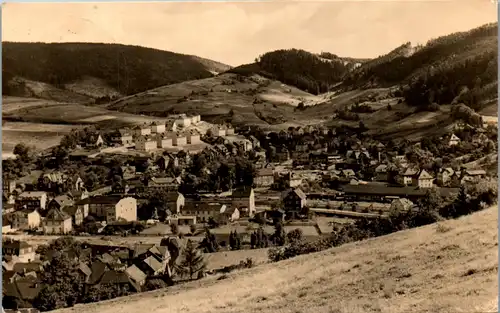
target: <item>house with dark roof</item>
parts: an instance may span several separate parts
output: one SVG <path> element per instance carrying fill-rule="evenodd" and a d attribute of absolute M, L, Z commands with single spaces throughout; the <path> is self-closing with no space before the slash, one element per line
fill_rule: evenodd
<path fill-rule="evenodd" d="M 343 185 L 341 188 L 344 198 L 346 201 L 391 202 L 395 197 L 402 198 L 406 198 L 413 202 L 426 196 L 427 188 L 419 188 L 415 186 L 408 186 L 402 187 L 388 186 L 377 184 L 367 184 L 361 185 Z M 447 197 L 458 193 L 458 188 L 438 188 L 438 190 L 443 197 Z"/>
<path fill-rule="evenodd" d="M 302 212 L 303 209 L 306 205 L 307 197 L 301 189 L 297 188 L 290 188 L 282 193 L 281 197 L 282 203 L 283 201 L 284 210 L 289 217 L 293 218 Z"/>
<path fill-rule="evenodd" d="M 71 217 L 72 223 L 74 225 L 78 226 L 82 224 L 85 217 L 84 211 L 82 207 L 77 205 L 73 205 L 71 206 L 67 206 L 62 209 L 62 212 L 66 214 L 70 217 Z"/>
<path fill-rule="evenodd" d="M 3 293 L 2 302 L 8 302 L 12 301 L 16 299 L 21 300 L 24 306 L 31 306 L 36 298 L 40 292 L 42 288 L 41 284 L 37 278 L 30 276 L 22 277 L 17 279 L 12 282 L 3 285 Z"/>
<path fill-rule="evenodd" d="M 73 228 L 72 227 L 72 220 L 71 216 L 70 216 L 60 209 L 56 207 L 54 207 L 48 211 L 44 219 L 42 224 L 44 233 L 47 234 L 67 234 L 71 232 Z"/>
<path fill-rule="evenodd" d="M 256 211 L 255 204 L 255 196 L 253 188 L 247 186 L 246 186 L 233 190 L 231 197 L 231 207 L 237 208 L 242 216 L 253 217 Z"/>
<path fill-rule="evenodd" d="M 181 210 L 181 214 L 188 216 L 196 216 L 196 219 L 204 223 L 208 222 L 211 218 L 215 220 L 225 209 L 226 205 L 218 202 L 214 202 L 199 200 L 201 201 L 190 199 L 185 199 L 185 204 Z"/>

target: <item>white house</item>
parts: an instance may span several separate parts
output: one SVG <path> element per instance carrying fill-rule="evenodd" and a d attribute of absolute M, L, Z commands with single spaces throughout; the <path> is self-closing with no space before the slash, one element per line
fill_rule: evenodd
<path fill-rule="evenodd" d="M 172 138 L 173 140 L 173 145 L 176 146 L 183 146 L 187 145 L 187 138 L 185 134 L 179 132 L 175 134 L 176 135 Z"/>
<path fill-rule="evenodd" d="M 201 119 L 200 115 L 193 115 L 195 116 L 191 116 L 191 123 L 192 125 L 196 125 L 197 123 L 201 121 Z"/>
<path fill-rule="evenodd" d="M 153 140 L 150 136 L 140 136 L 136 139 L 135 144 L 135 149 L 141 151 L 148 151 L 153 150 L 157 148 L 157 141 Z"/>
<path fill-rule="evenodd" d="M 160 148 L 168 148 L 173 146 L 173 140 L 171 135 L 169 135 L 161 134 L 157 136 L 157 147 Z"/>
<path fill-rule="evenodd" d="M 226 135 L 228 136 L 236 134 L 235 133 L 235 131 L 233 127 L 232 126 L 228 126 L 225 131 L 226 131 Z"/>
<path fill-rule="evenodd" d="M 191 125 L 192 121 L 192 119 L 188 117 L 184 116 L 177 119 L 174 121 L 180 126 L 187 127 Z"/>
<path fill-rule="evenodd" d="M 178 127 L 178 125 L 176 121 L 167 121 L 165 125 L 165 131 L 168 132 L 176 132 Z"/>
<path fill-rule="evenodd" d="M 421 188 L 432 188 L 434 178 L 426 171 L 424 170 L 423 169 L 418 177 L 418 187 Z"/>
<path fill-rule="evenodd" d="M 457 145 L 460 141 L 460 139 L 454 134 L 452 134 L 449 141 L 449 146 Z"/>
<path fill-rule="evenodd" d="M 152 133 L 164 133 L 166 130 L 166 126 L 167 125 L 156 122 L 153 122 L 151 128 Z"/>
<path fill-rule="evenodd" d="M 201 142 L 200 135 L 197 131 L 191 130 L 191 131 L 187 133 L 187 143 L 190 144 L 198 144 Z"/>
<path fill-rule="evenodd" d="M 142 136 L 150 135 L 151 133 L 151 128 L 145 125 L 141 125 L 143 126 L 136 126 L 134 129 L 135 135 L 139 137 Z"/>
<path fill-rule="evenodd" d="M 226 129 L 224 127 L 220 126 L 216 126 L 211 129 L 212 136 L 215 137 L 225 137 L 226 135 Z"/>

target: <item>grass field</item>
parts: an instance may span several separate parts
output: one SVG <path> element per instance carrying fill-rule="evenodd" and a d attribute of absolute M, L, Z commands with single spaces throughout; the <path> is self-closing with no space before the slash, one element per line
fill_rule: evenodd
<path fill-rule="evenodd" d="M 169 312 L 201 313 L 216 312 L 222 313 L 265 312 L 296 313 L 336 312 L 343 313 L 362 312 L 366 313 L 377 312 L 391 313 L 410 312 L 429 312 L 438 313 L 461 312 L 496 312 L 498 308 L 498 243 L 497 226 L 498 206 L 470 216 L 346 245 L 318 253 L 301 256 L 274 264 L 268 264 L 229 274 L 223 281 L 210 278 L 181 285 L 167 289 L 56 311 L 60 313 L 100 313 L 149 311 L 158 313 Z"/>

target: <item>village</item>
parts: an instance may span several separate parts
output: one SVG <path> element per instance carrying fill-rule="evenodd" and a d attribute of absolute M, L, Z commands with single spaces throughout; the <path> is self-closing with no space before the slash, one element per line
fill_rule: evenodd
<path fill-rule="evenodd" d="M 464 166 L 495 152 L 496 128 L 486 125 L 482 129 L 459 124 L 453 132 L 433 140 L 425 139 L 420 142 L 398 144 L 365 138 L 361 140 L 355 129 L 329 129 L 325 127 L 307 126 L 274 133 L 247 128 L 235 130 L 231 125 L 214 125 L 201 121 L 200 116 L 180 115 L 163 122 L 110 132 L 88 131 L 60 141 L 66 152 L 63 163 L 56 149 L 38 157 L 46 160 L 43 170 L 27 164 L 30 174 L 19 177 L 3 172 L 3 284 L 6 298 L 30 307 L 42 288 L 37 282 L 51 260 L 51 253 L 45 251 L 41 254 L 39 248 L 59 236 L 72 236 L 83 243 L 83 250 L 74 251 L 71 256 L 78 261 L 81 278 L 88 291 L 115 284 L 132 292 L 139 292 L 172 284 L 173 271 L 179 255 L 179 242 L 187 239 L 205 245 L 204 252 L 256 249 L 279 245 L 275 229 L 290 233 L 298 229 L 306 240 L 314 240 L 361 219 L 387 218 L 392 212 L 419 210 L 418 203 L 435 192 L 444 199 L 456 197 L 462 187 L 491 178 L 491 174 L 479 166 Z M 109 168 L 105 179 L 92 178 L 89 170 L 83 176 L 68 168 L 92 168 L 98 166 Z M 211 240 L 217 243 L 217 250 L 206 243 Z M 20 152 L 17 159 L 28 158 Z M 451 156 L 440 156 L 445 151 Z"/>

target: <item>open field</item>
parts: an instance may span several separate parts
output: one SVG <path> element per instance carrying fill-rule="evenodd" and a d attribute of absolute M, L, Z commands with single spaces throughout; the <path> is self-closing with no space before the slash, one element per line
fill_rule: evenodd
<path fill-rule="evenodd" d="M 115 312 L 130 313 L 145 310 L 158 313 L 167 312 L 221 312 L 279 312 L 283 313 L 350 312 L 429 312 L 438 313 L 461 312 L 497 312 L 498 290 L 498 245 L 497 224 L 498 206 L 470 216 L 346 245 L 318 253 L 300 256 L 289 260 L 231 273 L 224 280 L 206 279 L 162 290 L 56 311 L 60 313 L 110 313 Z"/>
<path fill-rule="evenodd" d="M 37 149 L 46 149 L 59 144 L 62 137 L 73 129 L 82 126 L 76 125 L 50 124 L 41 123 L 17 122 L 3 121 L 2 130 L 2 152 L 6 154 L 11 153 L 16 144 L 23 143 L 26 145 L 35 147 Z"/>

